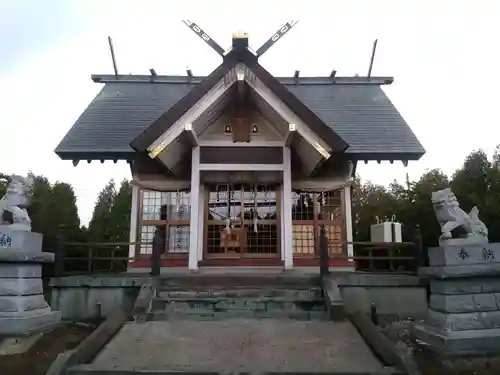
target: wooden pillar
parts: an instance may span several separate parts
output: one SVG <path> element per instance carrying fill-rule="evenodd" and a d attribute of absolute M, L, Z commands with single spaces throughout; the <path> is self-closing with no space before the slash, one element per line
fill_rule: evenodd
<path fill-rule="evenodd" d="M 136 257 L 136 250 L 140 247 L 133 243 L 137 242 L 138 224 L 138 217 L 139 207 L 140 201 L 139 203 L 140 190 L 137 186 L 133 185 L 132 186 L 131 213 L 130 221 L 129 238 L 130 245 L 129 246 L 129 258 Z M 128 261 L 132 263 L 132 260 Z"/>
<path fill-rule="evenodd" d="M 292 225 L 292 200 L 291 167 L 291 149 L 285 146 L 283 149 L 283 198 L 281 206 L 282 208 L 282 212 L 281 219 L 283 223 L 283 230 L 282 243 L 284 246 L 283 252 L 284 258 L 284 265 L 287 270 L 293 268 L 293 255 L 292 238 L 293 234 Z"/>
<path fill-rule="evenodd" d="M 200 162 L 200 150 L 199 146 L 192 147 L 192 158 L 191 181 L 190 203 L 191 207 L 190 222 L 190 234 L 189 257 L 188 264 L 189 270 L 198 270 L 198 257 L 199 235 L 199 226 L 200 206 L 199 208 L 200 200 L 200 170 L 199 166 Z"/>
<path fill-rule="evenodd" d="M 351 187 L 349 183 L 348 185 L 344 186 L 344 190 L 343 194 L 345 211 L 345 224 L 346 242 L 353 242 L 353 234 L 352 215 L 351 192 Z M 347 248 L 347 254 L 350 258 L 354 256 L 353 245 L 348 243 Z"/>

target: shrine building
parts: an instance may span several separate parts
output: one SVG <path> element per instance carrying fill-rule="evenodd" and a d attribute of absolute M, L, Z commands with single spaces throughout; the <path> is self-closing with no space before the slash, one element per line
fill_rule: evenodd
<path fill-rule="evenodd" d="M 133 191 L 130 231 L 130 269 L 151 267 L 152 239 L 156 230 L 163 230 L 164 248 L 162 267 L 187 267 L 192 270 L 207 266 L 281 266 L 287 268 L 319 266 L 318 242 L 320 225 L 324 224 L 328 235 L 332 267 L 352 268 L 353 241 L 353 221 L 351 209 L 351 185 L 358 162 L 417 160 L 426 152 L 406 122 L 381 88 L 394 82 L 392 77 L 338 77 L 334 72 L 329 76 L 301 77 L 298 70 L 291 77 L 274 77 L 259 62 L 259 58 L 272 44 L 272 39 L 254 53 L 248 46 L 248 35 L 239 33 L 233 36 L 231 49 L 224 50 L 190 22 L 190 27 L 224 58 L 222 64 L 206 77 L 195 76 L 188 70 L 186 76 L 148 75 L 110 75 L 93 75 L 91 80 L 104 86 L 58 145 L 54 152 L 63 160 L 82 161 L 126 160 L 131 167 Z"/>

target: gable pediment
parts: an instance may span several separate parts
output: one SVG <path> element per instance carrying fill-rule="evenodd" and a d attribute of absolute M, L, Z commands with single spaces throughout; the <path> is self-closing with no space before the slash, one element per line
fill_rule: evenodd
<path fill-rule="evenodd" d="M 250 134 L 250 142 L 279 141 L 284 142 L 286 134 L 281 133 L 274 124 L 256 110 L 251 110 L 248 117 L 251 125 Z M 207 141 L 233 141 L 233 135 L 234 115 L 230 112 L 225 112 L 216 121 L 201 132 L 198 136 L 200 143 Z"/>
<path fill-rule="evenodd" d="M 305 173 L 311 175 L 322 161 L 328 159 L 334 151 L 333 147 L 323 139 L 277 95 L 244 64 L 239 63 L 232 69 L 174 123 L 155 139 L 147 148 L 150 158 L 158 158 L 169 168 L 178 164 L 180 156 L 187 153 L 192 146 L 211 141 L 256 142 L 278 142 L 282 145 L 292 147 L 302 159 Z"/>

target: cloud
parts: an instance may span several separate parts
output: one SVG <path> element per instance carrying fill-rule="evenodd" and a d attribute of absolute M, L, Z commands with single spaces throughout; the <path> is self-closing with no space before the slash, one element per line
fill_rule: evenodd
<path fill-rule="evenodd" d="M 79 14 L 77 3 L 65 0 L 49 0 L 45 1 L 33 0 L 7 0 L 0 3 L 0 51 L 2 51 L 2 57 L 0 61 L 0 74 L 4 73 L 19 63 L 29 59 L 46 48 L 56 44 L 65 39 L 69 38 L 84 27 L 88 21 Z"/>

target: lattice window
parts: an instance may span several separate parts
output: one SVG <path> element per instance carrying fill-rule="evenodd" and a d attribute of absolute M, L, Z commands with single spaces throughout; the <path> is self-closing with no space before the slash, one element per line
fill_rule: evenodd
<path fill-rule="evenodd" d="M 315 200 L 314 193 L 302 192 L 298 192 L 292 191 L 292 220 L 296 220 L 300 221 L 305 220 L 314 220 L 314 204 Z"/>
<path fill-rule="evenodd" d="M 141 254 L 152 254 L 152 243 L 156 227 L 152 226 L 142 225 L 141 228 L 140 236 L 141 240 Z"/>
<path fill-rule="evenodd" d="M 318 249 L 320 229 L 321 225 L 325 225 L 326 232 L 328 237 L 329 249 L 330 255 L 338 255 L 342 254 L 344 247 L 342 242 L 343 238 L 343 227 L 344 223 L 342 215 L 342 190 L 336 190 L 322 193 L 315 193 L 294 191 L 292 194 L 293 203 L 292 208 L 292 233 L 293 237 L 292 242 L 293 252 L 295 256 L 319 256 Z"/>
<path fill-rule="evenodd" d="M 292 225 L 292 237 L 293 235 L 292 244 L 293 252 L 298 255 L 314 255 L 315 251 L 314 229 L 314 225 Z"/>
<path fill-rule="evenodd" d="M 189 250 L 189 225 L 191 208 L 190 205 L 190 195 L 188 191 L 161 192 L 157 191 L 141 190 L 141 200 L 142 204 L 141 208 L 140 225 L 141 229 L 140 234 L 140 254 L 152 254 L 152 242 L 154 234 L 157 229 L 163 233 L 165 238 L 165 251 L 167 254 L 174 253 L 187 253 Z"/>
<path fill-rule="evenodd" d="M 339 225 L 326 225 L 325 227 L 328 239 L 328 249 L 330 255 L 338 255 L 342 254 L 343 250 L 342 237 L 342 227 Z"/>

